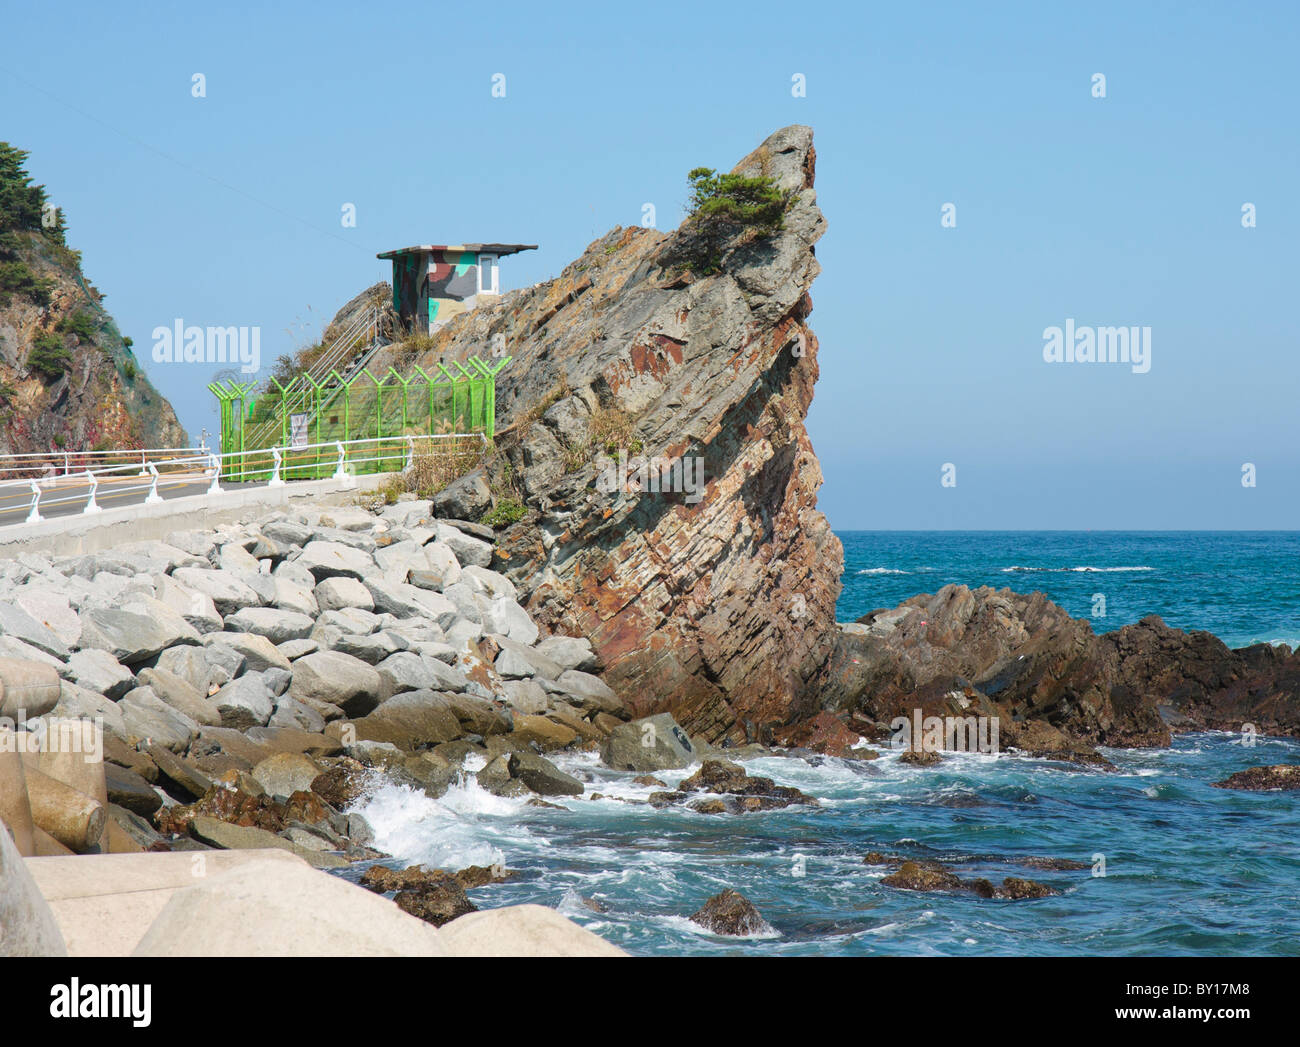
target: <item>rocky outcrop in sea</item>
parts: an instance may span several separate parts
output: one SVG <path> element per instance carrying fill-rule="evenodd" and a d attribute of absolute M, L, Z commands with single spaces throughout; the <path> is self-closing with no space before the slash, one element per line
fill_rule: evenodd
<path fill-rule="evenodd" d="M 1207 729 L 1300 737 L 1300 656 L 1284 646 L 1261 644 L 1234 651 L 1208 633 L 1172 629 L 1155 616 L 1098 636 L 1086 620 L 1073 618 L 1042 594 L 951 585 L 842 625 L 823 698 L 824 711 L 855 732 L 876 740 L 889 737 L 896 717 L 983 717 L 998 722 L 1000 743 L 1029 753 L 1084 764 L 1105 765 L 1095 746 L 1129 747 L 1168 746 L 1172 733 Z M 834 743 L 834 730 L 823 726 L 823 746 Z M 784 732 L 791 738 L 809 732 L 809 724 Z"/>

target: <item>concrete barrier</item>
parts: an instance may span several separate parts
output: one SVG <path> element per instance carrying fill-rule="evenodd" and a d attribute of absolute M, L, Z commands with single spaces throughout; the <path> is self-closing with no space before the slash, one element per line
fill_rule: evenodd
<path fill-rule="evenodd" d="M 21 754 L 5 741 L 4 732 L 0 732 L 0 831 L 7 825 L 19 854 L 26 856 L 35 855 L 34 829 Z"/>
<path fill-rule="evenodd" d="M 284 862 L 307 866 L 288 852 L 254 850 L 119 854 L 27 858 L 25 866 L 45 899 L 62 934 L 69 956 L 128 956 L 175 892 L 246 863 Z"/>
<path fill-rule="evenodd" d="M 67 956 L 65 943 L 52 913 L 7 831 L 0 824 L 0 957 L 35 956 Z"/>
<path fill-rule="evenodd" d="M 206 494 L 169 499 L 151 505 L 137 504 L 103 511 L 90 516 L 79 514 L 49 518 L 38 524 L 17 523 L 0 527 L 0 558 L 13 558 L 28 552 L 59 556 L 81 555 L 102 551 L 127 542 L 164 539 L 167 534 L 178 529 L 178 521 L 202 518 L 205 528 L 237 522 L 251 509 L 261 510 L 284 506 L 335 504 L 350 501 L 354 495 L 376 489 L 391 473 L 362 474 L 349 482 L 330 480 L 289 482 L 282 487 L 249 487 L 213 495 Z"/>
<path fill-rule="evenodd" d="M 625 952 L 552 909 L 537 905 L 526 904 L 470 913 L 445 924 L 441 929 L 443 942 L 450 955 L 469 957 L 606 957 L 627 956 Z"/>
<path fill-rule="evenodd" d="M 85 853 L 98 845 L 103 834 L 106 820 L 106 806 L 95 799 L 28 765 L 23 768 L 33 823 L 64 846 L 78 853 Z"/>
<path fill-rule="evenodd" d="M 318 956 L 446 956 L 436 928 L 400 910 L 395 903 L 354 884 L 299 864 L 254 862 L 179 891 L 172 896 L 133 952 L 137 956 L 299 957 Z"/>

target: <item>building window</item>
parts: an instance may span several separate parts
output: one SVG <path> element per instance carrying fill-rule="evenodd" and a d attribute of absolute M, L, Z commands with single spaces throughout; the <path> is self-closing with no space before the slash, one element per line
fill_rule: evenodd
<path fill-rule="evenodd" d="M 498 283 L 497 256 L 492 254 L 479 254 L 478 259 L 478 293 L 498 293 Z"/>

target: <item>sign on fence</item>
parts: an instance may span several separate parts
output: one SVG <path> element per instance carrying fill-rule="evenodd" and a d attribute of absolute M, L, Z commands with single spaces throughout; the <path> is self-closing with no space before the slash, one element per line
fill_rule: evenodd
<path fill-rule="evenodd" d="M 309 413 L 295 413 L 290 415 L 290 447 L 296 449 L 306 448 L 309 441 Z"/>

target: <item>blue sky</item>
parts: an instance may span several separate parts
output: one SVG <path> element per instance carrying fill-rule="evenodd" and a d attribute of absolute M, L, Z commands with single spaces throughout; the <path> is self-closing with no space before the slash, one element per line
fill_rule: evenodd
<path fill-rule="evenodd" d="M 1299 15 L 1294 4 L 653 4 L 340 5 L 336 4 L 111 5 L 53 2 L 7 10 L 0 73 L 0 137 L 32 153 L 30 169 L 64 211 L 87 274 L 191 434 L 216 427 L 206 371 L 148 360 L 152 328 L 173 323 L 261 325 L 264 361 L 313 339 L 343 301 L 389 272 L 374 253 L 407 243 L 494 240 L 540 243 L 542 249 L 502 262 L 503 288 L 550 278 L 608 227 L 636 224 L 649 201 L 663 229 L 679 221 L 690 167 L 728 167 L 780 125 L 805 122 L 816 130 L 819 201 L 829 220 L 813 292 L 822 377 L 808 424 L 826 476 L 820 502 L 835 528 L 1294 528 L 1300 513 L 1295 250 L 1300 230 Z M 1080 325 L 1151 326 L 1152 369 L 1044 362 L 1043 331 L 1070 318 Z M 357 205 L 357 227 L 341 227 L 343 204 Z M 1255 204 L 1257 227 L 1241 227 L 1242 204 Z M 506 98 L 491 97 L 493 74 L 506 74 Z M 956 204 L 956 228 L 941 227 L 943 204 Z M 206 98 L 191 97 L 192 74 L 206 77 Z M 1255 465 L 1258 486 L 1242 487 L 1242 464 Z M 1106 98 L 1093 98 L 1092 74 L 1106 75 Z M 943 464 L 956 466 L 956 487 L 940 485 Z M 793 74 L 806 76 L 806 97 L 791 96 Z"/>

